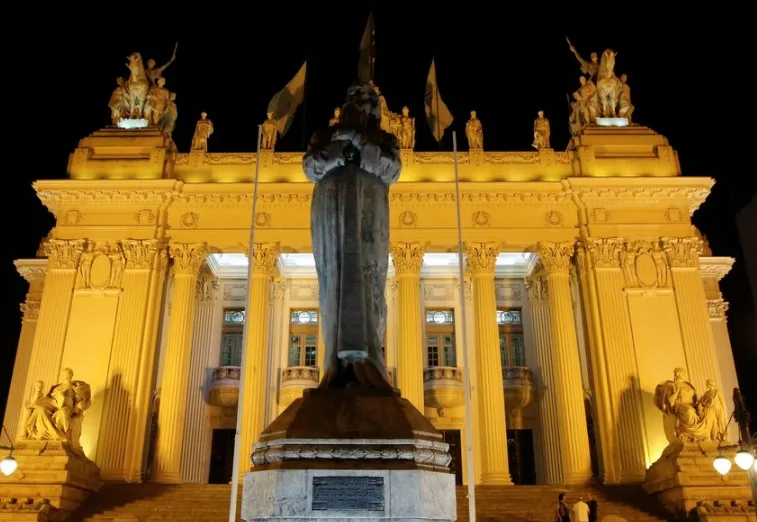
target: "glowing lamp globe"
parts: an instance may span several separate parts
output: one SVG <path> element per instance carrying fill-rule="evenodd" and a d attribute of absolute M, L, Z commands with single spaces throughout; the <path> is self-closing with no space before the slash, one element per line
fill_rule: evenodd
<path fill-rule="evenodd" d="M 17 469 L 18 465 L 16 459 L 12 456 L 6 456 L 0 463 L 0 471 L 6 476 L 10 475 Z"/>
<path fill-rule="evenodd" d="M 734 460 L 738 467 L 745 471 L 748 471 L 755 461 L 755 457 L 748 451 L 742 449 L 734 456 Z"/>
<path fill-rule="evenodd" d="M 717 472 L 722 475 L 726 475 L 730 470 L 732 465 L 729 459 L 721 455 L 714 459 L 713 464 L 714 467 Z"/>

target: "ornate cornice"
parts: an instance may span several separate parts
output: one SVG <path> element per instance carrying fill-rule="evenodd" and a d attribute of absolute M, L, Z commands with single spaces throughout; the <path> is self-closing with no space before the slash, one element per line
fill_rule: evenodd
<path fill-rule="evenodd" d="M 570 194 L 563 192 L 461 192 L 460 197 L 461 203 L 496 203 L 505 204 L 552 203 L 566 203 L 570 201 Z M 430 203 L 455 203 L 457 197 L 453 191 L 435 192 L 407 192 L 400 189 L 390 193 L 390 203 L 415 203 L 419 204 Z"/>
<path fill-rule="evenodd" d="M 735 262 L 735 258 L 725 257 L 700 257 L 700 268 L 703 278 L 714 278 L 719 281 L 730 272 Z"/>
<path fill-rule="evenodd" d="M 483 163 L 495 165 L 510 164 L 539 164 L 542 156 L 538 151 L 508 151 L 504 152 L 483 152 Z M 255 165 L 257 156 L 253 153 L 204 153 L 203 158 L 203 164 L 210 165 Z M 414 163 L 423 165 L 444 164 L 449 165 L 454 163 L 453 152 L 413 152 Z M 304 153 L 296 152 L 272 153 L 272 165 L 286 165 L 301 164 Z M 554 163 L 570 164 L 570 152 L 554 152 Z M 189 165 L 189 153 L 180 153 L 175 155 L 175 165 L 180 166 Z M 458 156 L 458 163 L 465 164 L 471 163 L 470 153 L 460 152 Z"/>
<path fill-rule="evenodd" d="M 44 279 L 47 272 L 47 259 L 21 259 L 13 261 L 19 274 L 30 284 L 35 281 Z"/>

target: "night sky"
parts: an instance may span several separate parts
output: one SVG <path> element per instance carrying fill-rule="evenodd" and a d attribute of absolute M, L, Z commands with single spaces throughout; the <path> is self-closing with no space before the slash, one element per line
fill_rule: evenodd
<path fill-rule="evenodd" d="M 511 11 L 472 12 L 440 6 L 435 16 L 424 10 L 376 8 L 376 80 L 394 113 L 406 104 L 417 119 L 417 151 L 438 149 L 423 118 L 424 85 L 431 60 L 435 56 L 440 93 L 456 119 L 440 147 L 451 150 L 451 129 L 463 136 L 470 109 L 476 109 L 484 127 L 486 150 L 531 150 L 532 123 L 538 109 L 552 122 L 552 147 L 564 151 L 568 141 L 568 103 L 565 96 L 578 88 L 579 65 L 567 47 L 566 35 L 585 58 L 610 46 L 618 52 L 616 74 L 628 73 L 636 121 L 666 136 L 678 152 L 684 175 L 714 177 L 718 183 L 693 220 L 708 239 L 715 256 L 734 256 L 738 262 L 721 284 L 726 301 L 730 301 L 729 326 L 740 382 L 756 411 L 757 381 L 749 375 L 757 365 L 757 338 L 754 307 L 733 215 L 755 195 L 757 184 L 752 148 L 755 94 L 753 57 L 745 13 L 693 13 L 661 14 L 659 8 L 640 8 L 649 18 L 628 19 L 628 13 L 611 14 L 599 7 L 575 23 L 541 24 L 539 16 Z M 368 4 L 354 3 L 327 8 L 326 3 L 305 13 L 293 4 L 256 13 L 251 6 L 237 13 L 208 14 L 213 8 L 184 6 L 179 13 L 162 4 L 147 4 L 132 13 L 128 6 L 110 18 L 97 12 L 47 11 L 42 22 L 31 11 L 8 23 L 15 29 L 2 37 L 9 55 L 5 80 L 3 172 L 4 239 L 0 264 L 0 408 L 4 408 L 20 326 L 20 305 L 28 288 L 11 263 L 16 258 L 30 258 L 55 222 L 31 189 L 33 180 L 65 178 L 68 156 L 81 138 L 110 124 L 107 104 L 117 76 L 128 76 L 124 58 L 135 50 L 163 65 L 178 41 L 178 59 L 164 72 L 169 90 L 176 92 L 179 117 L 173 137 L 181 153 L 187 151 L 199 112 L 207 112 L 216 129 L 209 142 L 209 152 L 253 152 L 257 124 L 263 121 L 269 99 L 308 61 L 306 100 L 287 135 L 276 144 L 279 151 L 303 151 L 306 137 L 327 122 L 357 74 L 358 46 L 368 14 Z M 136 24 L 140 31 L 126 30 Z"/>

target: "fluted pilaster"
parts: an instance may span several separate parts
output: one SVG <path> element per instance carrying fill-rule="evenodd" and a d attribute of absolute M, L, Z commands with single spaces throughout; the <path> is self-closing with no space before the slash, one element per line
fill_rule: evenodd
<path fill-rule="evenodd" d="M 26 379 L 25 393 L 29 393 L 30 383 L 42 380 L 48 387 L 57 381 L 62 359 L 79 259 L 83 250 L 84 240 L 71 240 L 49 239 L 44 244 L 44 251 L 48 258 L 48 266 L 44 289 L 41 299 L 36 331 L 31 352 Z"/>
<path fill-rule="evenodd" d="M 213 322 L 218 283 L 212 273 L 207 268 L 201 271 L 196 288 L 196 306 L 189 375 L 189 383 L 181 473 L 183 482 L 202 483 L 207 481 L 212 437 L 212 430 L 207 413 L 207 407 L 205 397 L 205 385 L 209 356 L 211 350 Z"/>
<path fill-rule="evenodd" d="M 709 315 L 699 262 L 699 257 L 702 252 L 702 241 L 694 236 L 689 238 L 662 238 L 662 247 L 670 267 L 684 349 L 690 381 L 697 390 L 706 390 L 705 381 L 710 378 L 715 378 L 719 389 L 722 385 L 713 334 L 709 321 Z"/>
<path fill-rule="evenodd" d="M 158 430 L 153 481 L 165 483 L 181 483 L 181 462 L 187 403 L 192 337 L 195 314 L 195 294 L 199 270 L 205 260 L 207 249 L 205 244 L 170 243 L 170 251 L 174 282 L 171 314 L 165 353 L 165 366 L 161 388 L 160 406 L 158 412 Z"/>
<path fill-rule="evenodd" d="M 544 482 L 548 484 L 561 483 L 563 478 L 560 439 L 560 429 L 557 408 L 557 390 L 555 382 L 555 371 L 551 351 L 551 330 L 548 297 L 548 285 L 544 271 L 538 268 L 527 280 L 526 286 L 530 302 L 534 348 L 537 365 L 536 371 L 541 444 L 541 454 L 544 471 Z"/>
<path fill-rule="evenodd" d="M 423 262 L 423 246 L 416 242 L 392 243 L 391 248 L 396 280 L 400 313 L 398 319 L 398 330 L 397 371 L 396 378 L 397 386 L 404 397 L 420 411 L 424 411 L 423 364 L 423 325 L 421 313 L 420 286 L 420 272 Z"/>
<path fill-rule="evenodd" d="M 581 369 L 569 279 L 571 259 L 574 249 L 573 243 L 539 243 L 539 253 L 547 279 L 553 366 L 561 453 L 563 480 L 564 484 L 579 484 L 588 481 L 591 476 L 591 461 L 581 376 Z"/>
<path fill-rule="evenodd" d="M 268 357 L 270 337 L 270 327 L 269 322 L 270 312 L 269 299 L 271 291 L 271 283 L 277 258 L 280 252 L 279 243 L 256 243 L 248 254 L 249 260 L 252 265 L 252 276 L 249 282 L 248 306 L 246 310 L 247 331 L 246 358 L 243 370 L 244 375 L 243 406 L 240 461 L 239 470 L 241 476 L 250 469 L 252 447 L 265 427 L 266 404 L 266 392 L 269 364 Z"/>
<path fill-rule="evenodd" d="M 40 307 L 40 301 L 44 286 L 45 277 L 47 272 L 46 260 L 19 260 L 15 262 L 18 271 L 30 285 L 24 302 L 20 306 L 22 313 L 22 325 L 15 358 L 12 377 L 7 400 L 3 425 L 9 434 L 16 434 L 18 429 L 18 422 L 31 386 L 27 386 L 26 380 L 29 370 Z"/>
<path fill-rule="evenodd" d="M 499 253 L 498 243 L 465 243 L 464 248 L 468 267 L 472 274 L 476 340 L 477 402 L 481 455 L 480 470 L 481 484 L 512 484 L 508 463 L 505 406 L 498 327 L 496 321 L 497 306 L 494 281 L 496 260 Z"/>
<path fill-rule="evenodd" d="M 102 479 L 116 481 L 135 480 L 139 477 L 130 476 L 127 470 L 135 440 L 129 440 L 129 436 L 138 436 L 130 426 L 135 423 L 135 400 L 138 387 L 145 329 L 149 327 L 147 312 L 150 295 L 150 285 L 155 258 L 158 248 L 158 240 L 122 240 L 121 245 L 125 260 L 125 267 L 119 283 L 122 291 L 119 301 L 107 379 L 107 392 L 104 397 L 103 411 L 97 453 Z"/>

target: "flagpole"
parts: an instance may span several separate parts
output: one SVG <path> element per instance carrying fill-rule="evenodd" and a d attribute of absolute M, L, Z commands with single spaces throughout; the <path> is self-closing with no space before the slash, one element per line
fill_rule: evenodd
<path fill-rule="evenodd" d="M 257 202 L 260 161 L 260 150 L 262 135 L 262 125 L 258 125 L 256 158 L 252 205 L 252 214 L 250 228 L 248 261 L 247 278 L 248 286 L 245 313 L 245 319 L 243 327 L 242 354 L 240 366 L 239 394 L 240 400 L 238 401 L 236 429 L 234 443 L 234 450 L 229 517 L 228 522 L 236 522 L 236 516 L 241 446 L 241 437 L 243 413 L 243 401 L 245 386 L 247 341 L 249 332 L 249 313 L 252 304 L 251 299 L 252 293 L 249 287 L 252 277 L 254 260 L 255 220 Z"/>
<path fill-rule="evenodd" d="M 468 492 L 469 522 L 476 522 L 475 487 L 475 478 L 473 448 L 473 439 L 468 354 L 466 308 L 466 298 L 464 272 L 460 196 L 458 166 L 458 155 L 456 131 L 452 131 L 456 203 L 458 243 L 458 261 L 460 288 L 460 306 L 462 318 L 461 322 L 462 328 L 463 376 L 465 415 L 465 425 L 467 472 Z"/>

